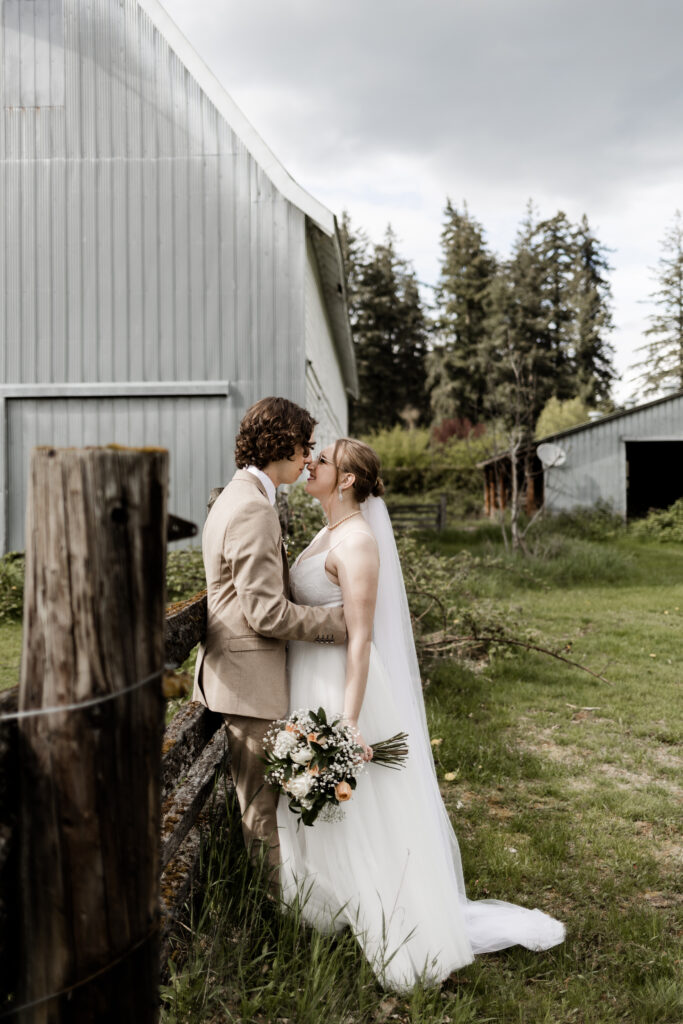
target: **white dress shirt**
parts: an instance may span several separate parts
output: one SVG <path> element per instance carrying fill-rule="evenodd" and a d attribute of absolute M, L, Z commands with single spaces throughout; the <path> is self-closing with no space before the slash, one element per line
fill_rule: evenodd
<path fill-rule="evenodd" d="M 275 506 L 276 500 L 276 488 L 269 476 L 260 469 L 253 465 L 247 466 L 247 471 L 251 473 L 257 477 L 265 487 L 267 495 L 270 501 L 271 505 Z"/>

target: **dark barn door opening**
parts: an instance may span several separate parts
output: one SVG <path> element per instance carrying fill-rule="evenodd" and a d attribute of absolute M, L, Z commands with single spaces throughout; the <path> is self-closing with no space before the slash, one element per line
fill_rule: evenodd
<path fill-rule="evenodd" d="M 667 508 L 683 495 L 683 441 L 640 441 L 626 443 L 627 477 L 627 518 L 636 518 L 646 515 L 650 508 L 660 509 Z"/>

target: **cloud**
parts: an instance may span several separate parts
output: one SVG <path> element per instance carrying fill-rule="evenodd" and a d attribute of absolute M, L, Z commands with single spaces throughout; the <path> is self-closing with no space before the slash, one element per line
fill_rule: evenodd
<path fill-rule="evenodd" d="M 348 1 L 342 5 L 309 1 L 254 0 L 226 8 L 223 3 L 170 0 L 169 9 L 201 39 L 207 60 L 225 83 L 283 136 L 286 146 L 306 147 L 312 163 L 333 159 L 347 163 L 387 151 L 428 155 L 441 169 L 495 184 L 502 174 L 534 191 L 552 181 L 554 187 L 600 197 L 637 175 L 654 175 L 683 156 L 683 91 L 680 87 L 680 41 L 683 36 L 683 6 L 676 0 L 494 0 Z"/>
<path fill-rule="evenodd" d="M 623 365 L 639 339 L 647 309 L 635 303 L 652 289 L 647 269 L 657 261 L 657 243 L 681 198 L 683 155 L 683 90 L 680 49 L 683 32 L 683 4 L 678 0 L 426 0 L 348 0 L 342 5 L 323 0 L 251 0 L 246 4 L 219 0 L 163 0 L 168 10 L 285 166 L 301 184 L 338 213 L 344 208 L 377 239 L 390 220 L 424 281 L 437 279 L 441 213 L 447 194 L 457 203 L 465 199 L 487 229 L 494 249 L 508 250 L 528 196 L 537 200 L 543 216 L 563 208 L 573 220 L 586 212 L 601 241 L 613 247 L 615 315 L 621 333 L 615 338 Z"/>

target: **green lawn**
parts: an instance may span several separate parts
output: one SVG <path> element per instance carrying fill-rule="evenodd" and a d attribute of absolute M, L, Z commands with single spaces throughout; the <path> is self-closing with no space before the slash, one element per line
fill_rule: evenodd
<path fill-rule="evenodd" d="M 188 961 L 166 993 L 165 1021 L 245 1021 L 340 1022 L 401 1021 L 482 1024 L 486 1022 L 679 1024 L 683 1019 L 681 976 L 681 760 L 681 700 L 680 639 L 683 622 L 683 550 L 678 546 L 638 542 L 626 536 L 602 543 L 546 537 L 544 559 L 520 563 L 503 555 L 496 532 L 484 525 L 425 539 L 433 550 L 454 554 L 463 547 L 499 561 L 479 574 L 472 588 L 514 619 L 532 626 L 570 657 L 606 676 L 608 684 L 541 654 L 500 648 L 489 663 L 438 662 L 427 667 L 426 701 L 443 793 L 459 838 L 470 897 L 498 897 L 546 910 L 566 921 L 568 933 L 564 946 L 538 955 L 518 948 L 480 958 L 437 992 L 415 991 L 410 999 L 387 997 L 377 990 L 350 938 L 331 943 L 283 917 L 246 887 L 247 870 L 235 845 L 218 838 L 209 849 L 209 893 L 196 924 Z"/>
<path fill-rule="evenodd" d="M 237 829 L 213 836 L 205 851 L 205 900 L 196 909 L 192 933 L 178 932 L 178 967 L 164 994 L 164 1024 L 234 1021 L 348 1024 L 391 1021 L 454 1024 L 681 1024 L 681 802 L 681 634 L 683 630 L 683 546 L 639 541 L 625 534 L 601 543 L 540 531 L 534 543 L 540 557 L 521 562 L 503 554 L 497 531 L 489 525 L 468 524 L 423 542 L 448 557 L 464 549 L 484 560 L 466 584 L 472 601 L 487 602 L 511 622 L 533 628 L 546 644 L 607 677 L 608 684 L 541 654 L 501 647 L 488 660 L 431 662 L 425 669 L 427 708 L 443 793 L 460 841 L 469 896 L 501 898 L 546 910 L 567 922 L 567 942 L 555 950 L 537 955 L 517 948 L 478 959 L 436 992 L 416 990 L 409 999 L 381 994 L 349 934 L 333 940 L 312 934 L 266 900 L 245 863 Z M 17 682 L 21 625 L 5 622 L 0 627 L 0 687 Z"/>
<path fill-rule="evenodd" d="M 20 621 L 5 619 L 0 622 L 0 690 L 4 690 L 17 685 L 19 681 L 19 670 L 21 653 L 22 629 Z"/>

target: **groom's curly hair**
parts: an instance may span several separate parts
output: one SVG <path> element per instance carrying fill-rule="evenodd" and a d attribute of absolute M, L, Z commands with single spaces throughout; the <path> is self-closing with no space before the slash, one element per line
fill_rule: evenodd
<path fill-rule="evenodd" d="M 309 441 L 317 421 L 304 409 L 288 399 L 279 397 L 268 397 L 260 400 L 249 408 L 242 419 L 239 432 L 236 438 L 235 461 L 238 468 L 245 468 L 250 465 L 262 469 L 271 462 L 294 457 L 296 445 L 301 445 L 307 455 L 309 451 Z"/>

